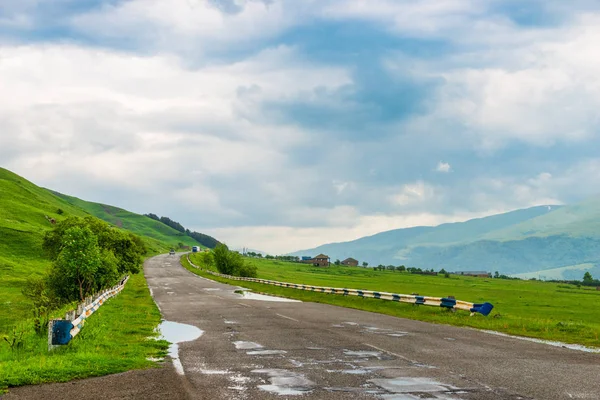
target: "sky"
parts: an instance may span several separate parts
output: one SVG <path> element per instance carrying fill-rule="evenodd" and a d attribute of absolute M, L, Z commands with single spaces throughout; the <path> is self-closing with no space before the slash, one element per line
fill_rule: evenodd
<path fill-rule="evenodd" d="M 170 217 L 192 230 L 207 233 L 235 248 L 242 246 L 278 254 L 356 238 L 391 229 L 464 220 L 535 205 L 575 203 L 600 192 L 600 6 L 596 0 L 202 0 L 3 0 L 0 4 L 0 165 L 39 185 L 91 201 L 106 203 L 137 212 Z"/>

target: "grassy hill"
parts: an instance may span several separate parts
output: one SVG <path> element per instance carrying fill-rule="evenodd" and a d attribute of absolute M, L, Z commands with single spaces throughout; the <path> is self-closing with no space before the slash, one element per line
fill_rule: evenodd
<path fill-rule="evenodd" d="M 403 265 L 429 269 L 498 271 L 505 274 L 519 274 L 533 272 L 543 275 L 543 270 L 562 268 L 574 265 L 586 264 L 586 270 L 596 274 L 600 273 L 600 203 L 597 198 L 573 206 L 540 206 L 458 223 L 446 224 L 435 227 L 418 227 L 394 230 L 344 243 L 334 243 L 292 253 L 299 256 L 325 253 L 334 260 L 351 257 L 368 262 L 372 265 Z M 567 268 L 562 270 L 562 277 L 572 278 L 573 273 L 582 271 Z M 556 277 L 556 271 L 548 276 Z"/>
<path fill-rule="evenodd" d="M 123 209 L 116 207 L 99 203 L 89 202 L 53 191 L 56 196 L 98 218 L 139 235 L 155 239 L 163 243 L 176 247 L 179 242 L 189 246 L 195 246 L 199 245 L 194 239 L 158 221 L 143 215 L 133 213 Z"/>
<path fill-rule="evenodd" d="M 20 292 L 28 276 L 41 275 L 51 264 L 44 255 L 41 247 L 44 234 L 54 226 L 46 217 L 59 221 L 70 216 L 84 216 L 93 215 L 123 229 L 128 230 L 142 237 L 151 254 L 166 252 L 171 247 L 176 247 L 179 242 L 191 245 L 196 245 L 194 240 L 167 226 L 150 218 L 110 206 L 88 202 L 68 196 L 62 195 L 40 187 L 5 169 L 0 168 L 0 333 L 8 331 L 20 319 L 29 318 L 30 306 Z"/>

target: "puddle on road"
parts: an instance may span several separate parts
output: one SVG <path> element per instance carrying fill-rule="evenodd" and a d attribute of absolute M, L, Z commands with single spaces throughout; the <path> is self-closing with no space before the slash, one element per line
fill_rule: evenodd
<path fill-rule="evenodd" d="M 385 399 L 402 400 L 420 399 L 424 398 L 444 400 L 458 400 L 459 398 L 450 395 L 449 391 L 455 391 L 460 389 L 453 386 L 444 384 L 428 378 L 421 378 L 401 377 L 403 378 L 381 379 L 372 379 L 368 381 L 386 390 L 389 393 L 381 397 Z"/>
<path fill-rule="evenodd" d="M 311 381 L 301 374 L 283 369 L 257 369 L 250 372 L 261 374 L 268 374 L 271 385 L 258 385 L 258 388 L 262 390 L 280 395 L 302 395 L 311 392 L 316 385 L 315 383 Z"/>
<path fill-rule="evenodd" d="M 195 326 L 169 321 L 165 321 L 163 320 L 158 327 L 160 334 L 159 339 L 163 339 L 168 341 L 172 344 L 169 347 L 168 353 L 172 360 L 177 373 L 184 376 L 184 370 L 180 360 L 178 352 L 179 348 L 178 343 L 196 340 L 198 338 L 205 332 Z"/>
<path fill-rule="evenodd" d="M 247 290 L 236 290 L 235 293 L 241 295 L 244 299 L 251 300 L 256 300 L 276 302 L 302 302 L 297 300 L 280 297 L 271 296 L 260 294 L 254 293 Z"/>
<path fill-rule="evenodd" d="M 258 349 L 263 348 L 263 346 L 257 343 L 248 341 L 236 341 L 232 343 L 235 345 L 236 349 L 241 349 L 245 350 Z"/>
<path fill-rule="evenodd" d="M 355 369 L 337 370 L 326 370 L 326 372 L 333 373 L 338 373 L 356 375 L 364 375 L 373 372 L 373 369 L 359 368 Z"/>
<path fill-rule="evenodd" d="M 344 350 L 344 354 L 348 356 L 354 356 L 364 358 L 375 357 L 379 358 L 381 356 L 381 352 L 377 351 L 356 351 Z"/>
<path fill-rule="evenodd" d="M 286 354 L 287 352 L 288 351 L 280 350 L 253 350 L 255 351 L 250 351 L 246 352 L 246 354 L 251 355 L 275 355 Z"/>

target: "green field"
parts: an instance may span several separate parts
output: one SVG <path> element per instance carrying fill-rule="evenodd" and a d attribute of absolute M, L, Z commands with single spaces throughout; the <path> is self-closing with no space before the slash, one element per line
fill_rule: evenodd
<path fill-rule="evenodd" d="M 309 301 L 323 302 L 419 320 L 500 331 L 505 333 L 600 347 L 600 292 L 591 287 L 578 288 L 573 285 L 565 285 L 536 281 L 507 280 L 456 276 L 428 276 L 388 271 L 378 271 L 356 267 L 335 266 L 320 268 L 304 264 L 245 258 L 246 262 L 257 266 L 259 278 L 295 283 L 343 288 L 373 290 L 405 294 L 417 293 L 421 295 L 443 297 L 452 295 L 461 300 L 477 303 L 486 301 L 494 304 L 494 309 L 488 317 L 477 315 L 470 317 L 468 312 L 460 311 L 451 313 L 442 308 L 411 305 L 387 301 L 307 292 L 295 289 L 286 289 L 268 285 L 244 282 L 243 286 L 259 291 L 287 296 Z M 203 266 L 199 254 L 191 254 L 193 264 Z M 200 271 L 191 268 L 195 273 Z"/>
<path fill-rule="evenodd" d="M 81 332 L 68 344 L 47 352 L 47 335 L 36 335 L 30 321 L 23 321 L 16 326 L 16 332 L 24 331 L 22 348 L 11 349 L 6 342 L 0 344 L 0 393 L 8 387 L 49 382 L 62 382 L 74 379 L 111 374 L 137 368 L 147 368 L 157 365 L 147 358 L 165 356 L 168 342 L 154 339 L 157 335 L 154 328 L 160 322 L 161 316 L 151 297 L 143 275 L 139 274 L 131 277 L 123 291 L 117 296 L 110 299 L 89 318 Z M 11 331 L 9 338 L 14 336 Z"/>

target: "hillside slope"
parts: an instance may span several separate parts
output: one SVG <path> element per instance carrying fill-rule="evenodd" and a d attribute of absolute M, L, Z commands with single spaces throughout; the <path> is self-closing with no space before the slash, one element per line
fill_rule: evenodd
<path fill-rule="evenodd" d="M 163 243 L 166 243 L 176 248 L 178 243 L 183 243 L 184 245 L 193 246 L 199 245 L 196 240 L 160 222 L 146 216 L 130 212 L 120 208 L 104 204 L 85 201 L 75 197 L 52 191 L 56 196 L 98 218 L 117 226 L 130 231 L 138 235 L 153 238 Z"/>
<path fill-rule="evenodd" d="M 29 318 L 30 306 L 21 294 L 21 290 L 27 278 L 31 276 L 41 275 L 51 264 L 42 251 L 42 242 L 44 234 L 55 226 L 48 219 L 61 220 L 70 216 L 83 217 L 93 215 L 140 236 L 143 240 L 151 253 L 167 252 L 170 247 L 174 247 L 180 242 L 193 244 L 192 238 L 183 239 L 177 231 L 159 222 L 118 208 L 90 203 L 63 195 L 59 197 L 49 190 L 39 187 L 25 179 L 5 169 L 0 168 L 0 333 L 4 332 L 21 318 Z"/>
<path fill-rule="evenodd" d="M 458 223 L 446 224 L 435 227 L 418 227 L 394 230 L 344 243 L 334 243 L 292 253 L 299 256 L 325 253 L 334 260 L 351 257 L 368 262 L 372 265 L 404 265 L 429 269 L 498 271 L 505 274 L 517 274 L 582 264 L 586 264 L 592 273 L 600 274 L 600 228 L 600 205 L 598 201 L 591 200 L 574 206 L 540 206 Z"/>

